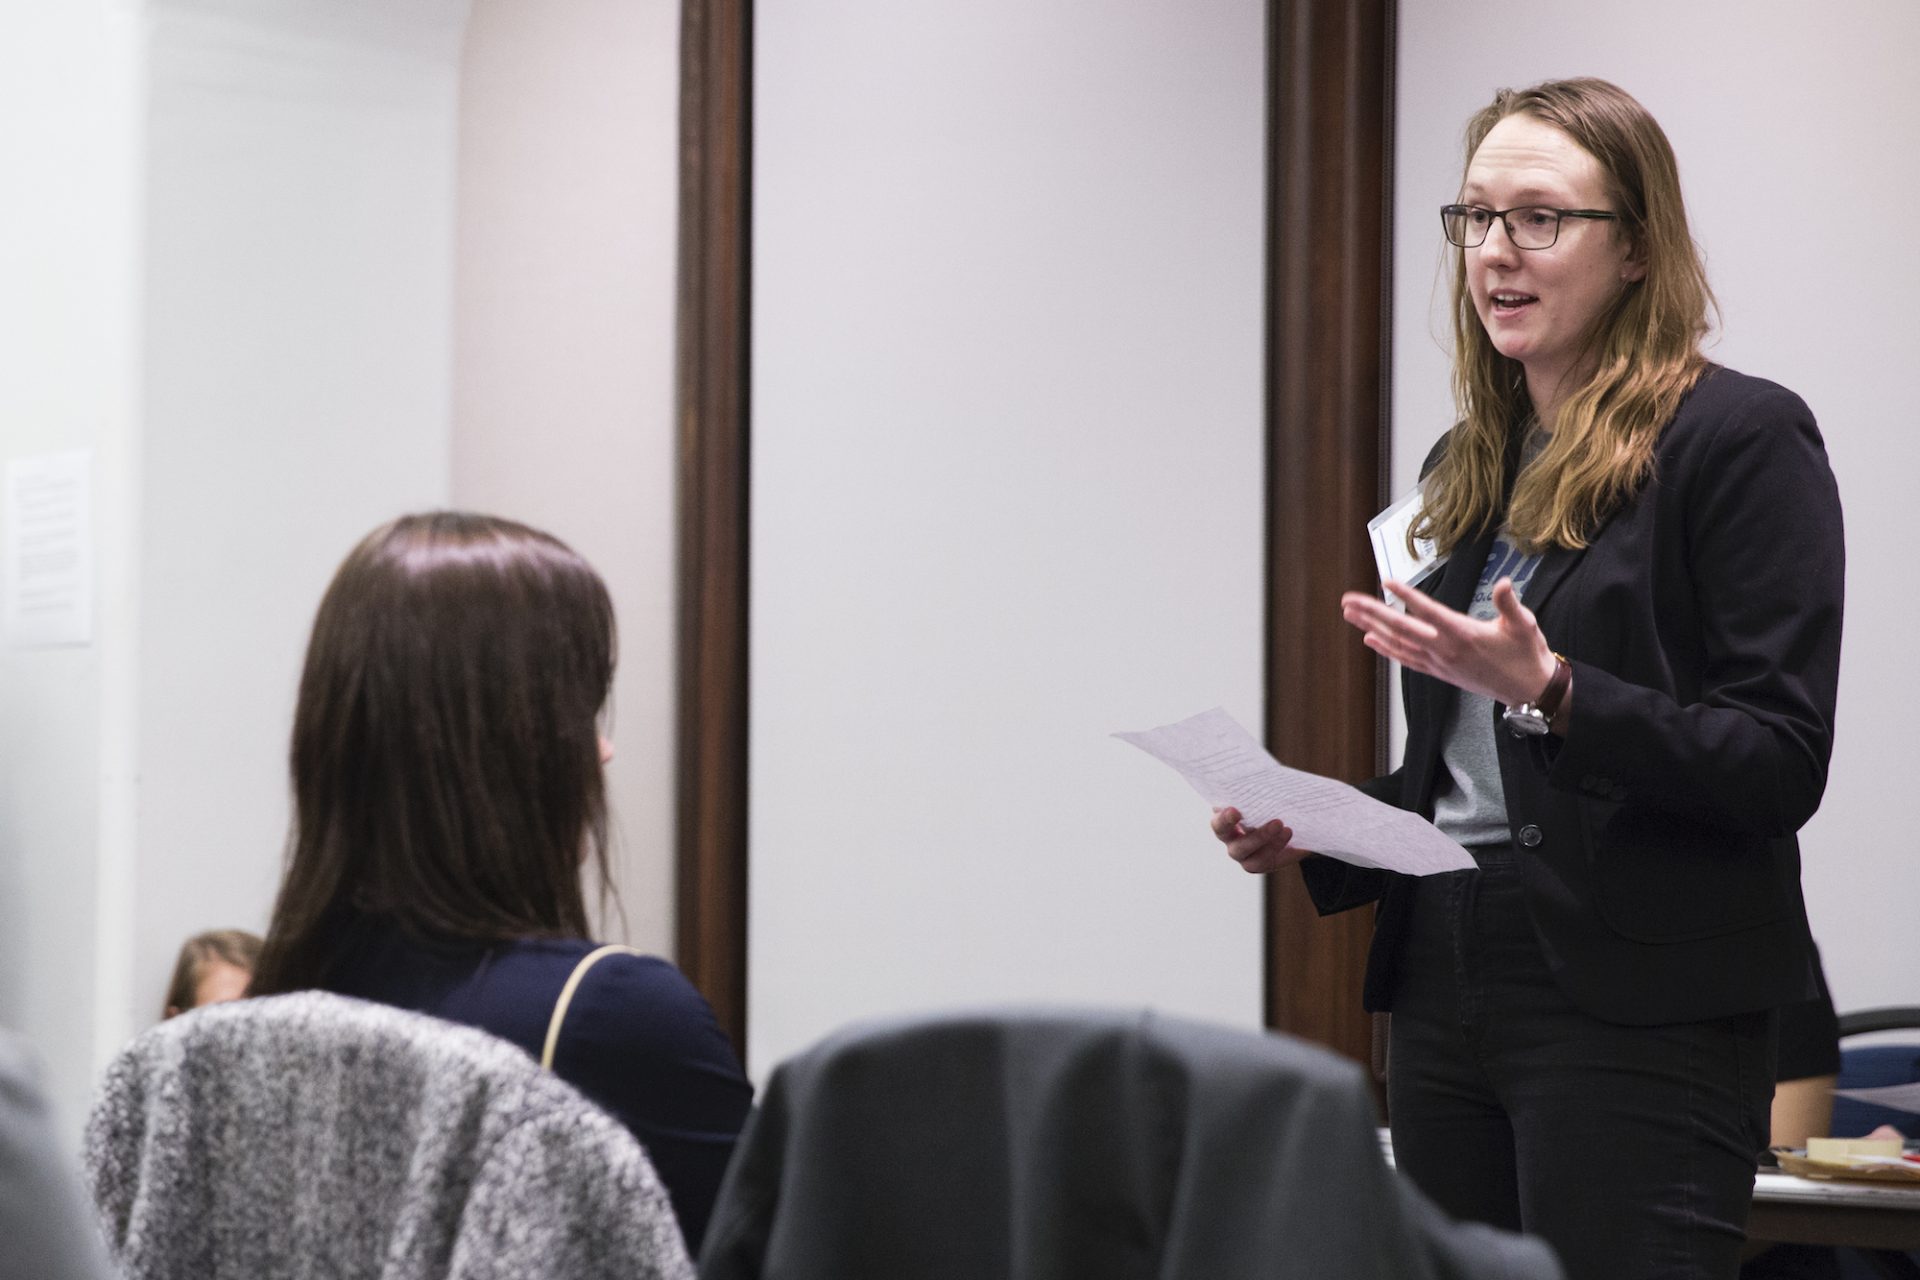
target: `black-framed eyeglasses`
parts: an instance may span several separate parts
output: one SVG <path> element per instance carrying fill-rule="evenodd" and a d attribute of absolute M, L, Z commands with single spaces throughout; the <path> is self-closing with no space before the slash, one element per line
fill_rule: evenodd
<path fill-rule="evenodd" d="M 1511 242 L 1519 249 L 1540 250 L 1556 244 L 1562 219 L 1618 220 L 1619 214 L 1606 211 L 1583 209 L 1566 209 L 1535 205 L 1519 206 L 1504 210 L 1491 210 L 1480 206 L 1449 204 L 1440 209 L 1443 225 L 1449 243 L 1462 248 L 1474 248 L 1483 244 L 1495 218 L 1502 220 Z"/>

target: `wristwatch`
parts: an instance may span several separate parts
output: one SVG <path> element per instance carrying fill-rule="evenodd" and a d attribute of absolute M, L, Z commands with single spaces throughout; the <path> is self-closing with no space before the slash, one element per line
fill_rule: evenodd
<path fill-rule="evenodd" d="M 1539 736 L 1547 733 L 1571 682 L 1571 668 L 1569 660 L 1554 651 L 1555 669 L 1545 689 L 1535 700 L 1506 708 L 1502 719 L 1516 736 Z"/>

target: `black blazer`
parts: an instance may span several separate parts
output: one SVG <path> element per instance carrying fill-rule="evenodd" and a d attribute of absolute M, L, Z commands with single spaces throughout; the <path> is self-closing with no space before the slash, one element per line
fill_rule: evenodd
<path fill-rule="evenodd" d="M 1496 721 L 1497 754 L 1528 904 L 1547 959 L 1568 997 L 1587 1012 L 1613 1022 L 1643 1025 L 1717 1017 L 1813 997 L 1811 947 L 1799 885 L 1797 831 L 1819 807 L 1830 759 L 1841 639 L 1844 557 L 1840 504 L 1821 438 L 1807 405 L 1782 386 L 1711 367 L 1661 434 L 1653 475 L 1581 551 L 1549 550 L 1524 594 L 1550 644 L 1573 664 L 1573 718 L 1567 737 L 1519 737 Z M 1368 1009 L 1389 1009 L 1414 880 L 1315 857 L 1301 865 L 1310 892 L 1322 914 L 1380 902 L 1364 991 Z M 1409 730 L 1404 765 L 1362 789 L 1431 818 L 1437 790 L 1450 783 L 1440 758 L 1453 686 L 1409 671 L 1403 687 Z M 1465 609 L 1490 551 L 1491 533 L 1456 549 L 1431 591 L 1444 605 Z"/>
<path fill-rule="evenodd" d="M 1264 1280 L 1277 1272 L 1326 1278 L 1398 1276 L 1456 1280 L 1563 1276 L 1543 1242 L 1449 1219 L 1381 1160 L 1373 1102 L 1358 1065 L 1304 1042 L 1147 1013 L 1014 1009 L 870 1022 L 837 1033 L 775 1069 L 731 1164 L 700 1260 L 701 1280 L 974 1280 L 988 1276 L 1096 1276 L 1109 1280 Z"/>

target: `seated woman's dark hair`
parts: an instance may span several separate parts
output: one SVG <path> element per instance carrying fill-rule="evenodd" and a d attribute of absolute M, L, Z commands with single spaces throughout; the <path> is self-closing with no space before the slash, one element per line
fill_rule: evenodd
<path fill-rule="evenodd" d="M 547 936 L 586 937 L 590 931 L 580 881 L 583 862 L 592 859 L 606 885 L 605 806 L 598 718 L 610 692 L 615 652 L 615 618 L 605 585 L 588 564 L 557 538 L 512 521 L 472 513 L 442 512 L 403 517 L 371 532 L 344 560 L 319 606 L 301 680 L 292 738 L 293 815 L 285 874 L 251 992 L 262 996 L 322 982 L 356 920 L 381 917 L 418 938 L 494 941 Z"/>

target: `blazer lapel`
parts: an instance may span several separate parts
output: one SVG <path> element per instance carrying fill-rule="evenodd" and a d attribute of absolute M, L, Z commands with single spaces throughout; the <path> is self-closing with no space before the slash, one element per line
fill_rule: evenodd
<path fill-rule="evenodd" d="M 1586 548 L 1572 549 L 1554 546 L 1545 553 L 1525 589 L 1521 602 L 1537 616 L 1553 592 L 1584 556 Z"/>
<path fill-rule="evenodd" d="M 1470 603 L 1494 541 L 1495 533 L 1489 530 L 1468 543 L 1457 547 L 1442 570 L 1438 581 L 1429 593 L 1438 602 L 1457 611 L 1465 611 Z"/>
<path fill-rule="evenodd" d="M 1538 617 L 1541 610 L 1557 587 L 1568 577 L 1590 549 L 1604 537 L 1617 512 L 1602 521 L 1589 538 L 1586 547 L 1575 549 L 1556 547 L 1546 552 L 1525 590 L 1522 601 Z"/>

